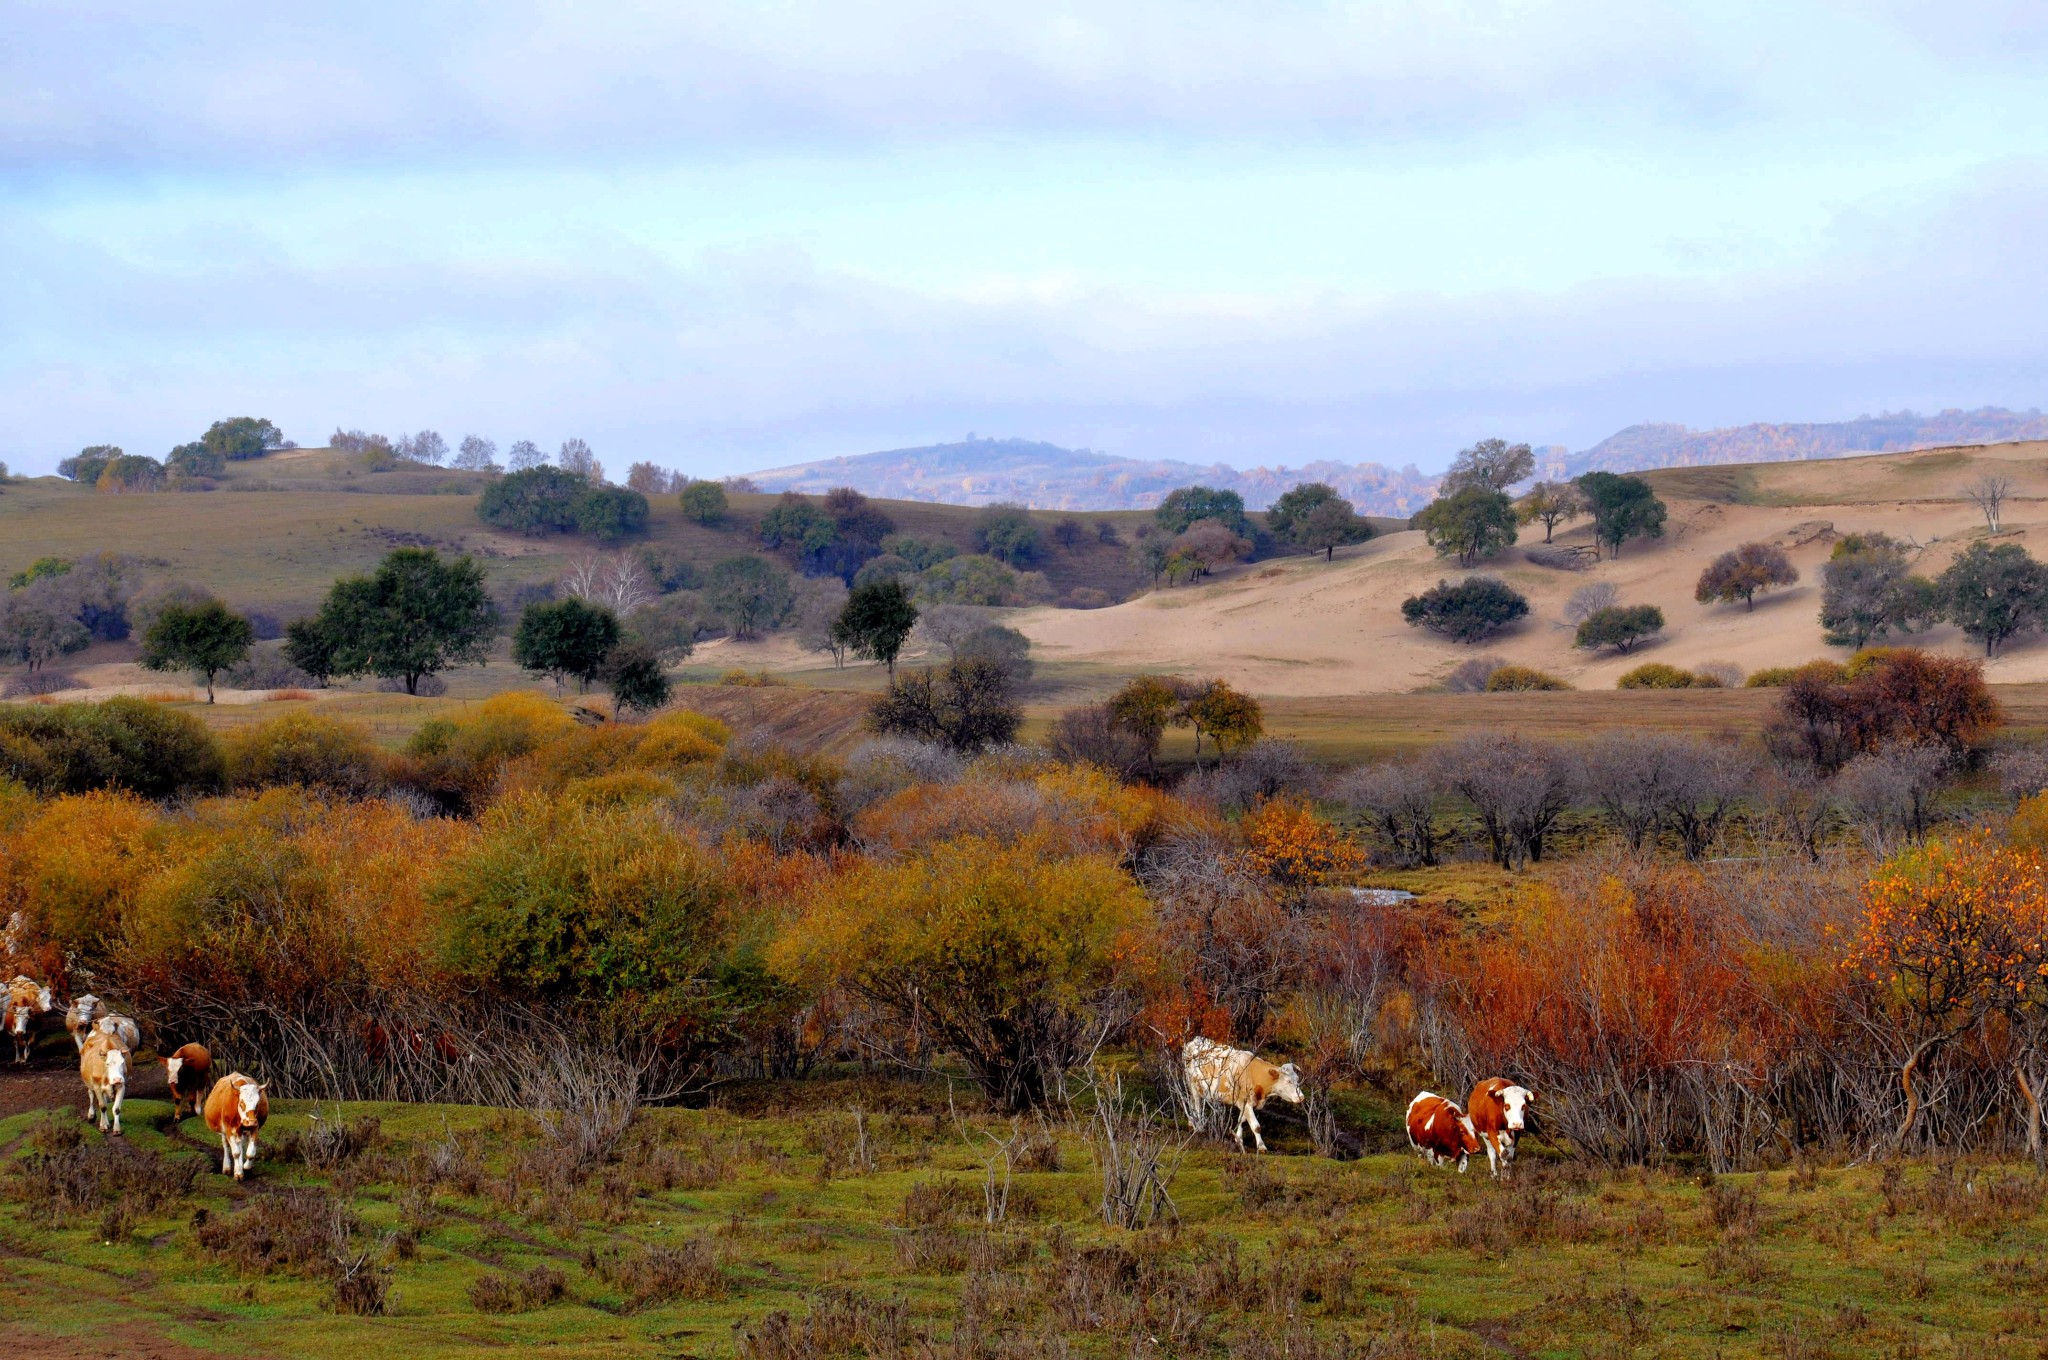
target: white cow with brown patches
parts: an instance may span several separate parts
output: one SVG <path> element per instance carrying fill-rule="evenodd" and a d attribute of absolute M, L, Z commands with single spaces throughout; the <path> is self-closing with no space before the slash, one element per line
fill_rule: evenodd
<path fill-rule="evenodd" d="M 87 1092 L 86 1119 L 96 1121 L 102 1133 L 122 1134 L 120 1113 L 125 1094 L 130 1051 L 114 1037 L 103 1033 L 95 1033 L 85 1044 L 80 1061 L 81 1078 Z"/>
<path fill-rule="evenodd" d="M 50 988 L 24 975 L 16 975 L 8 984 L 4 1003 L 0 1003 L 0 1022 L 14 1042 L 16 1065 L 26 1065 L 33 1047 L 35 1016 L 54 1010 L 54 1001 Z"/>
<path fill-rule="evenodd" d="M 95 1031 L 111 1036 L 126 1045 L 131 1051 L 139 1047 L 141 1040 L 139 1027 L 133 1019 L 119 1014 L 105 1013 L 95 1023 Z"/>
<path fill-rule="evenodd" d="M 1277 1098 L 1297 1105 L 1305 1099 L 1294 1064 L 1275 1066 L 1252 1053 L 1200 1037 L 1189 1040 L 1182 1050 L 1185 1080 L 1194 1109 L 1192 1122 L 1200 1128 L 1200 1113 L 1212 1102 L 1236 1110 L 1238 1117 L 1233 1134 L 1241 1151 L 1246 1127 L 1250 1127 L 1258 1152 L 1267 1152 L 1255 1113 L 1268 1099 Z"/>
<path fill-rule="evenodd" d="M 97 1020 L 108 1012 L 103 1002 L 95 995 L 89 993 L 75 997 L 67 1009 L 64 1024 L 74 1040 L 75 1048 L 82 1053 L 86 1040 L 94 1030 Z"/>

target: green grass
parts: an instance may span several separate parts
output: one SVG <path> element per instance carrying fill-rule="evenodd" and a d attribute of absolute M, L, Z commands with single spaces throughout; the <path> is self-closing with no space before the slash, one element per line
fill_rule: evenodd
<path fill-rule="evenodd" d="M 393 547 L 410 542 L 480 557 L 495 593 L 555 578 L 570 559 L 604 547 L 575 534 L 530 538 L 493 531 L 475 518 L 476 494 L 486 480 L 478 474 L 432 469 L 366 473 L 355 458 L 322 450 L 304 450 L 231 465 L 212 492 L 107 495 L 52 477 L 17 480 L 0 493 L 0 568 L 11 574 L 43 555 L 76 557 L 112 550 L 140 556 L 162 575 L 209 587 L 238 608 L 262 608 L 290 617 L 313 609 L 339 575 L 366 571 Z M 1058 594 L 1086 585 L 1121 599 L 1139 583 L 1122 547 L 1097 541 L 1097 524 L 1112 523 L 1126 542 L 1149 512 L 1076 512 L 1086 531 L 1072 551 L 1053 544 L 1049 532 L 1065 514 L 1040 514 L 1048 539 L 1042 569 Z M 726 523 L 707 528 L 684 518 L 674 496 L 652 496 L 649 532 L 618 547 L 658 546 L 678 552 L 702 568 L 735 554 L 758 551 L 757 525 L 776 498 L 739 493 Z M 901 532 L 946 540 L 970 552 L 975 507 L 879 500 Z"/>
<path fill-rule="evenodd" d="M 1267 1120 L 1276 1155 L 1255 1160 L 1207 1143 L 1191 1151 L 1172 1186 L 1181 1216 L 1174 1228 L 1137 1234 L 1101 1225 L 1093 1211 L 1099 1181 L 1080 1130 L 1056 1128 L 1060 1169 L 1018 1172 L 1009 1222 L 982 1224 L 985 1136 L 1010 1132 L 1001 1121 L 950 1115 L 944 1088 L 870 1080 L 739 1089 L 730 1109 L 650 1111 L 621 1159 L 550 1202 L 513 1203 L 503 1177 L 541 1138 L 527 1116 L 460 1107 L 320 1106 L 327 1118 L 375 1115 L 383 1131 L 373 1151 L 333 1173 L 275 1159 L 288 1134 L 306 1129 L 315 1106 L 281 1101 L 266 1133 L 267 1156 L 244 1188 L 207 1170 L 192 1196 L 107 1234 L 93 1211 L 43 1227 L 14 1205 L 0 1234 L 0 1298 L 17 1324 L 83 1341 L 124 1329 L 222 1354 L 483 1356 L 532 1345 L 566 1356 L 730 1356 L 735 1328 L 833 1295 L 902 1302 L 915 1328 L 950 1337 L 968 1290 L 991 1336 L 1009 1336 L 1013 1355 L 1042 1354 L 1057 1336 L 1078 1356 L 1229 1355 L 1234 1341 L 1295 1326 L 1311 1337 L 1381 1337 L 1393 1356 L 1655 1354 L 1664 1356 L 1966 1354 L 2039 1330 L 2047 1223 L 2040 1183 L 2017 1167 L 1798 1167 L 1701 1182 L 1686 1171 L 1600 1171 L 1532 1139 L 1517 1183 L 1430 1169 L 1403 1151 L 1338 1164 L 1307 1155 L 1297 1123 Z M 353 1242 L 391 1270 L 389 1317 L 338 1316 L 317 1270 L 249 1274 L 200 1250 L 195 1222 L 232 1216 L 284 1186 L 318 1186 L 340 1196 L 361 1223 Z M 608 1255 L 702 1242 L 716 1262 L 713 1297 L 632 1303 L 619 1281 L 591 1265 Z M 528 1313 L 479 1314 L 467 1292 L 481 1275 L 558 1269 L 568 1298 Z M 128 1104 L 129 1141 L 172 1157 L 215 1157 L 197 1120 L 168 1133 L 160 1101 Z M 412 1154 L 451 1139 L 482 1158 L 476 1189 L 419 1179 Z M 0 1121 L 10 1196 L 20 1196 L 40 1114 Z M 1359 1097 L 1344 1112 L 1380 1144 L 1399 1139 L 1392 1103 Z M 873 1169 L 857 1164 L 854 1101 L 863 1103 Z M 402 1256 L 393 1237 L 411 1226 L 417 1251 Z"/>

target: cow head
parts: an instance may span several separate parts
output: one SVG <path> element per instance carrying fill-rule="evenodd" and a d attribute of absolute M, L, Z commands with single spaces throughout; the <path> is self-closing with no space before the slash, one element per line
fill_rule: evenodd
<path fill-rule="evenodd" d="M 47 1013 L 55 1009 L 53 991 L 48 985 L 37 988 L 36 1001 L 38 1013 Z"/>
<path fill-rule="evenodd" d="M 174 1055 L 164 1058 L 168 1083 L 174 1090 L 178 1087 L 181 1071 L 184 1065 L 184 1059 Z"/>
<path fill-rule="evenodd" d="M 125 1086 L 129 1056 L 126 1049 L 116 1046 L 108 1046 L 103 1055 L 105 1079 L 109 1086 Z"/>
<path fill-rule="evenodd" d="M 1507 1129 L 1518 1133 L 1524 1130 L 1529 1107 L 1536 1101 L 1536 1094 L 1527 1088 L 1517 1085 L 1511 1085 L 1500 1091 L 1499 1096 L 1504 1108 L 1504 1121 Z"/>
<path fill-rule="evenodd" d="M 17 1037 L 26 1037 L 30 1032 L 31 1012 L 27 1006 L 18 1004 L 10 1004 L 6 1010 L 6 1027 L 9 1033 Z"/>
<path fill-rule="evenodd" d="M 67 1023 L 76 1026 L 83 1026 L 91 1023 L 98 1013 L 100 1002 L 96 996 L 88 993 L 74 998 L 67 1016 Z"/>
<path fill-rule="evenodd" d="M 1290 1062 L 1278 1068 L 1278 1079 L 1270 1094 L 1271 1098 L 1275 1098 L 1297 1104 L 1302 1103 L 1304 1095 L 1300 1082 L 1300 1075 L 1294 1063 Z"/>
<path fill-rule="evenodd" d="M 265 1089 L 262 1085 L 245 1082 L 236 1087 L 238 1106 L 238 1122 L 240 1128 L 251 1129 L 257 1126 L 256 1112 L 259 1101 L 262 1097 Z"/>

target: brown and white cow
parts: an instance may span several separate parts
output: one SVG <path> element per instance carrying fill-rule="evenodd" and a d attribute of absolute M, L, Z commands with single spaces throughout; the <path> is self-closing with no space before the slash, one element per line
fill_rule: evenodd
<path fill-rule="evenodd" d="M 223 1150 L 222 1172 L 240 1181 L 257 1156 L 257 1134 L 267 1118 L 268 1104 L 263 1086 L 245 1074 L 234 1072 L 219 1079 L 205 1101 L 203 1112 L 206 1125 L 220 1137 Z"/>
<path fill-rule="evenodd" d="M 1198 1036 L 1183 1046 L 1184 1074 L 1192 1107 L 1190 1111 L 1191 1125 L 1201 1129 L 1209 1104 L 1220 1104 L 1237 1112 L 1238 1117 L 1234 1132 L 1241 1151 L 1245 1127 L 1250 1126 L 1258 1152 L 1267 1152 L 1255 1113 L 1268 1099 L 1277 1098 L 1297 1105 L 1305 1099 L 1294 1064 L 1275 1066 L 1249 1051 L 1235 1048 Z"/>
<path fill-rule="evenodd" d="M 1524 1131 L 1530 1107 L 1538 1100 L 1535 1092 L 1501 1077 L 1486 1078 L 1475 1085 L 1468 1104 L 1468 1118 L 1488 1157 L 1492 1174 L 1497 1177 L 1508 1174 L 1514 1160 L 1519 1135 Z"/>
<path fill-rule="evenodd" d="M 124 1044 L 132 1051 L 140 1046 L 140 1035 L 139 1026 L 132 1018 L 109 1012 L 101 1015 L 95 1023 L 96 1031 L 113 1037 Z"/>
<path fill-rule="evenodd" d="M 183 1118 L 189 1104 L 191 1114 L 198 1114 L 211 1085 L 211 1057 L 207 1048 L 195 1043 L 190 1043 L 182 1046 L 164 1060 L 173 1107 L 172 1114 L 174 1124 Z"/>
<path fill-rule="evenodd" d="M 1410 1144 L 1434 1166 L 1442 1166 L 1454 1161 L 1461 1175 L 1467 1170 L 1469 1157 L 1482 1147 L 1469 1116 L 1453 1102 L 1432 1092 L 1424 1091 L 1415 1096 L 1408 1108 L 1406 1123 Z"/>
<path fill-rule="evenodd" d="M 0 1004 L 0 1022 L 14 1042 L 16 1065 L 26 1065 L 31 1054 L 34 1037 L 33 1029 L 35 1016 L 55 1009 L 51 989 L 24 975 L 18 975 L 9 981 L 4 1004 Z"/>
<path fill-rule="evenodd" d="M 107 1013 L 107 1008 L 97 996 L 88 993 L 74 998 L 66 1012 L 65 1025 L 73 1038 L 76 1049 L 81 1052 L 98 1019 Z"/>
<path fill-rule="evenodd" d="M 121 1134 L 120 1110 L 125 1096 L 130 1051 L 114 1037 L 103 1033 L 95 1033 L 86 1043 L 80 1056 L 80 1074 L 87 1093 L 86 1119 L 96 1121 L 102 1133 L 110 1132 L 115 1135 Z"/>

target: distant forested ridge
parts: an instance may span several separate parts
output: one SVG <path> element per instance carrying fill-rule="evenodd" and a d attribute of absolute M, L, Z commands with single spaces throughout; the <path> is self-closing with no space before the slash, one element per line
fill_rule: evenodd
<path fill-rule="evenodd" d="M 969 439 L 958 442 L 840 457 L 754 473 L 751 480 L 765 491 L 796 490 L 815 494 L 846 485 L 874 497 L 972 505 L 1011 501 L 1046 510 L 1152 509 L 1172 489 L 1196 483 L 1239 493 L 1248 509 L 1263 509 L 1299 482 L 1324 482 L 1367 514 L 1406 517 L 1433 500 L 1439 479 L 1410 463 L 1396 468 L 1373 462 L 1312 461 L 1299 466 L 1240 468 L 1167 459 L 1143 460 L 1024 439 Z M 2048 439 L 2048 415 L 1988 407 L 1923 415 L 1906 411 L 1831 423 L 1761 424 L 1702 431 L 1675 424 L 1635 424 L 1576 454 L 1554 444 L 1537 451 L 1537 476 L 1560 480 L 1593 470 L 1631 472 L 1655 468 L 1805 460 L 1963 444 Z M 1430 460 L 1447 459 L 1455 450 L 1428 450 Z"/>

